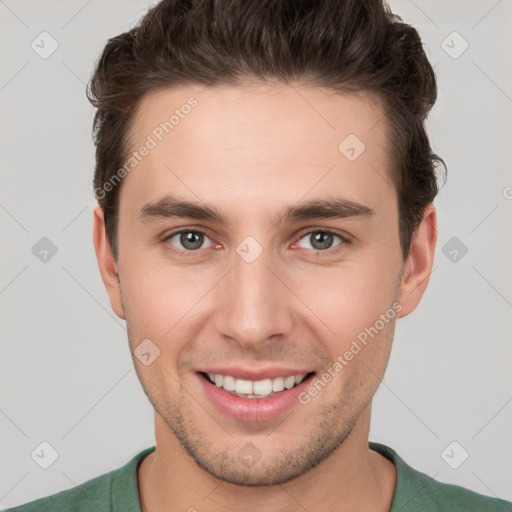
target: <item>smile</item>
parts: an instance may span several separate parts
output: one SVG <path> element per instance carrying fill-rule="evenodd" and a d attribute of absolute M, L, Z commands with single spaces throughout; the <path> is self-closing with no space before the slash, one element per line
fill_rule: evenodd
<path fill-rule="evenodd" d="M 209 373 L 207 375 L 211 383 L 235 395 L 243 398 L 256 399 L 268 398 L 286 389 L 290 389 L 301 383 L 308 374 L 301 374 L 293 376 L 271 378 L 253 381 L 233 377 L 235 376 Z"/>
<path fill-rule="evenodd" d="M 276 370 L 270 371 L 271 375 L 254 374 L 238 371 L 244 375 L 236 376 L 232 375 L 225 370 L 217 373 L 206 371 L 200 371 L 196 373 L 205 397 L 221 414 L 242 422 L 263 422 L 275 419 L 299 404 L 298 396 L 309 384 L 316 372 L 299 373 L 295 371 L 293 375 L 282 375 Z M 289 370 L 281 373 L 293 373 Z"/>

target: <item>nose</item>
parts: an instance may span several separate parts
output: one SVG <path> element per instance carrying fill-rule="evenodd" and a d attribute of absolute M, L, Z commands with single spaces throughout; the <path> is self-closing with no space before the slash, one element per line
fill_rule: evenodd
<path fill-rule="evenodd" d="M 279 272 L 268 251 L 264 251 L 254 261 L 249 262 L 238 254 L 234 254 L 232 269 L 222 281 L 222 285 L 218 290 L 218 298 L 215 324 L 217 331 L 222 337 L 230 339 L 247 349 L 259 347 L 272 337 L 274 342 L 278 337 L 288 336 L 292 328 L 292 294 L 279 278 Z"/>

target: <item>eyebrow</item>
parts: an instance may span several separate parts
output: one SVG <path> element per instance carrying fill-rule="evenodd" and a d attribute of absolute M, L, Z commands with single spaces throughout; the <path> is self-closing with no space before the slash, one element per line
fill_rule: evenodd
<path fill-rule="evenodd" d="M 375 211 L 369 207 L 344 198 L 328 198 L 305 201 L 288 207 L 282 213 L 277 216 L 277 223 L 290 222 L 318 219 L 327 219 L 370 218 L 375 215 Z M 140 212 L 139 220 L 143 222 L 177 217 L 208 221 L 215 223 L 227 225 L 229 220 L 214 207 L 203 203 L 199 203 L 182 200 L 171 195 L 167 195 L 157 201 L 145 204 Z"/>

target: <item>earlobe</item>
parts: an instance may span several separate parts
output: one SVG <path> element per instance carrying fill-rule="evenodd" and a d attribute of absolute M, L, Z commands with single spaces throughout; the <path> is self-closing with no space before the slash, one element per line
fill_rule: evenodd
<path fill-rule="evenodd" d="M 122 303 L 120 285 L 117 270 L 117 265 L 113 256 L 107 237 L 105 227 L 103 209 L 98 205 L 94 208 L 93 219 L 93 239 L 96 256 L 101 276 L 109 297 L 112 309 L 118 317 L 125 319 L 124 310 Z"/>
<path fill-rule="evenodd" d="M 403 308 L 397 316 L 397 318 L 405 317 L 417 307 L 427 287 L 432 269 L 437 239 L 437 226 L 436 211 L 434 206 L 431 202 L 425 209 L 420 223 L 413 237 L 411 244 L 410 253 L 408 258 L 404 265 L 404 273 L 400 289 L 398 300 L 402 305 Z"/>

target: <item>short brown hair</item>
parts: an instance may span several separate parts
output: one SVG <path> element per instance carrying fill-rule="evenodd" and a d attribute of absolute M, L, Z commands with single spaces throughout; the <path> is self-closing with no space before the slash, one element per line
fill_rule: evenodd
<path fill-rule="evenodd" d="M 191 83 L 208 85 L 225 84 L 236 85 L 251 79 L 257 82 L 276 80 L 284 82 L 297 81 L 338 91 L 370 91 L 380 100 L 389 126 L 391 177 L 398 199 L 400 243 L 404 261 L 408 257 L 412 237 L 420 222 L 425 208 L 437 196 L 436 164 L 441 163 L 446 172 L 445 162 L 432 152 L 425 127 L 425 120 L 437 97 L 437 87 L 434 71 L 425 54 L 418 32 L 391 11 L 384 2 L 376 0 L 163 0 L 148 11 L 134 28 L 108 40 L 96 66 L 87 91 L 88 100 L 97 108 L 94 119 L 93 136 L 96 148 L 94 187 L 97 199 L 104 212 L 107 237 L 117 262 L 118 186 L 104 187 L 126 161 L 128 146 L 127 135 L 139 104 L 146 94 L 157 89 Z"/>

